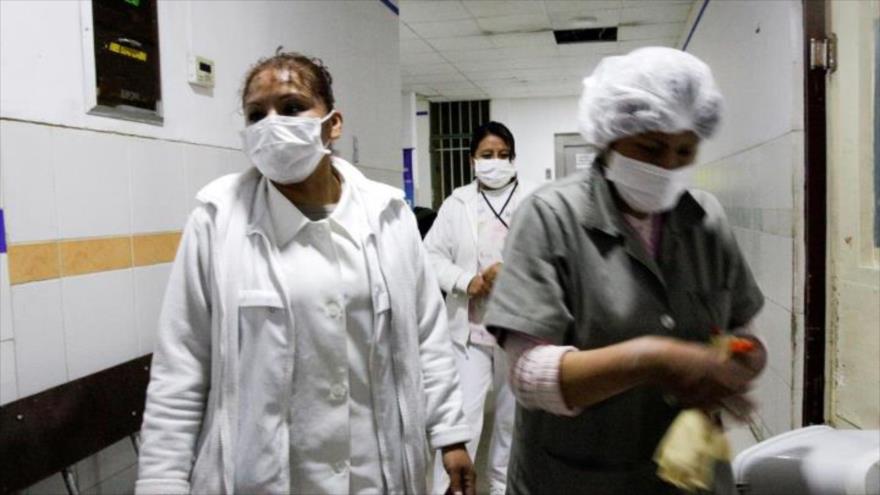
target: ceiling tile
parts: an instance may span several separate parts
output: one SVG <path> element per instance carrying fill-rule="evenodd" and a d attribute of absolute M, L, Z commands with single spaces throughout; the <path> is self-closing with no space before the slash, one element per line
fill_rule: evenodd
<path fill-rule="evenodd" d="M 512 15 L 478 18 L 477 22 L 482 30 L 487 33 L 496 34 L 506 33 L 529 32 L 544 30 L 548 30 L 552 27 L 546 13 L 542 12 L 538 14 L 533 15 L 529 14 Z"/>
<path fill-rule="evenodd" d="M 400 59 L 402 65 L 429 64 L 440 64 L 448 61 L 443 58 L 435 51 L 422 53 L 407 53 L 401 52 Z"/>
<path fill-rule="evenodd" d="M 627 9 L 622 10 L 620 24 L 643 24 L 673 22 L 686 22 L 691 6 L 690 4 L 653 4 L 646 7 Z"/>
<path fill-rule="evenodd" d="M 484 34 L 474 19 L 464 19 L 460 20 L 432 22 L 427 22 L 409 23 L 411 29 L 420 36 L 427 39 L 436 38 L 442 38 L 458 36 L 464 36 L 479 35 Z"/>
<path fill-rule="evenodd" d="M 508 48 L 527 47 L 542 46 L 547 47 L 556 45 L 555 39 L 551 31 L 545 31 L 543 32 L 504 34 L 496 34 L 488 37 L 495 46 L 501 48 Z"/>
<path fill-rule="evenodd" d="M 446 92 L 453 91 L 476 90 L 476 86 L 471 82 L 467 81 L 461 82 L 445 82 L 431 83 L 430 86 L 438 91 L 442 93 Z"/>
<path fill-rule="evenodd" d="M 434 48 L 423 41 L 419 39 L 409 39 L 407 40 L 400 40 L 400 53 L 415 54 L 430 52 L 435 52 Z"/>
<path fill-rule="evenodd" d="M 465 76 L 458 72 L 451 72 L 442 74 L 412 75 L 404 76 L 402 79 L 405 84 L 440 84 L 458 82 L 468 82 L 468 80 Z"/>
<path fill-rule="evenodd" d="M 534 68 L 532 69 L 514 69 L 487 71 L 477 71 L 467 72 L 466 75 L 469 79 L 478 84 L 495 81 L 519 82 L 524 81 L 528 82 L 549 81 L 568 81 L 573 79 L 580 80 L 581 78 L 564 72 L 556 68 Z"/>
<path fill-rule="evenodd" d="M 416 62 L 401 65 L 403 71 L 410 75 L 420 75 L 441 74 L 457 72 L 456 68 L 446 62 L 435 64 Z"/>
<path fill-rule="evenodd" d="M 441 52 L 444 57 L 454 64 L 471 61 L 509 60 L 536 57 L 553 57 L 557 55 L 557 47 L 553 46 L 536 46 L 532 47 L 510 48 L 499 48 L 487 50 L 467 50 L 445 51 Z"/>
<path fill-rule="evenodd" d="M 493 17 L 501 15 L 511 15 L 526 14 L 528 15 L 543 14 L 544 9 L 542 2 L 533 0 L 465 0 L 463 3 L 465 8 L 472 14 L 477 17 Z"/>
<path fill-rule="evenodd" d="M 463 19 L 471 18 L 471 14 L 465 9 L 461 3 L 457 1 L 415 0 L 400 1 L 400 19 L 408 23 L 426 21 L 439 21 Z"/>
<path fill-rule="evenodd" d="M 618 32 L 618 40 L 623 41 L 658 39 L 680 37 L 685 29 L 685 23 L 676 23 L 648 24 L 633 26 L 621 26 Z"/>
<path fill-rule="evenodd" d="M 637 8 L 661 6 L 672 6 L 678 4 L 686 4 L 691 5 L 699 3 L 699 0 L 623 0 L 622 5 L 623 8 Z"/>
<path fill-rule="evenodd" d="M 470 50 L 480 50 L 491 49 L 495 47 L 492 38 L 488 36 L 480 35 L 482 36 L 464 36 L 445 38 L 432 38 L 429 42 L 436 50 L 441 51 Z"/>
<path fill-rule="evenodd" d="M 620 9 L 605 9 L 607 10 L 585 11 L 570 11 L 549 13 L 553 29 L 576 29 L 618 26 L 620 18 Z"/>
<path fill-rule="evenodd" d="M 624 41 L 618 42 L 618 49 L 620 54 L 625 54 L 635 49 L 650 46 L 655 46 L 676 47 L 680 38 L 677 37 L 673 38 L 631 41 Z"/>
<path fill-rule="evenodd" d="M 400 37 L 401 41 L 411 39 L 418 39 L 418 37 L 406 23 L 401 21 L 399 24 L 399 29 Z"/>
<path fill-rule="evenodd" d="M 576 43 L 559 45 L 556 49 L 561 56 L 597 56 L 618 53 L 618 42 L 595 42 L 593 43 Z"/>
<path fill-rule="evenodd" d="M 485 99 L 489 96 L 485 92 L 477 88 L 472 91 L 457 91 L 441 92 L 441 96 L 447 100 L 444 101 L 457 101 L 472 100 Z"/>
<path fill-rule="evenodd" d="M 412 91 L 424 96 L 439 95 L 439 93 L 433 88 L 429 86 L 425 85 L 414 84 L 412 85 L 404 85 L 403 88 L 408 91 Z"/>
<path fill-rule="evenodd" d="M 571 12 L 578 13 L 587 14 L 593 11 L 604 10 L 609 10 L 620 9 L 622 6 L 622 0 L 548 0 L 543 3 L 545 3 L 548 13 L 552 14 L 557 13 L 567 13 Z"/>

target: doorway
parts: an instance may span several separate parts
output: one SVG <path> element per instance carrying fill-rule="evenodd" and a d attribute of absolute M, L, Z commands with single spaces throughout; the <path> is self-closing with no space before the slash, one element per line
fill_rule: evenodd
<path fill-rule="evenodd" d="M 596 154 L 593 148 L 588 145 L 578 133 L 557 133 L 555 136 L 555 178 L 559 179 L 580 171 L 590 169 Z"/>

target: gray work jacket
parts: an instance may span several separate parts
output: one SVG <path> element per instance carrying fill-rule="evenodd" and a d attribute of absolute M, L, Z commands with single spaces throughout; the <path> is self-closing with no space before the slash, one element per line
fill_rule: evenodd
<path fill-rule="evenodd" d="M 648 334 L 669 336 L 694 341 L 708 341 L 712 328 L 733 329 L 748 323 L 762 307 L 764 299 L 736 243 L 719 202 L 710 194 L 699 190 L 685 193 L 675 208 L 665 215 L 659 254 L 655 261 L 618 209 L 600 166 L 539 189 L 518 208 L 504 251 L 505 264 L 494 289 L 485 321 L 492 331 L 516 330 L 557 345 L 571 345 L 583 350 L 602 347 Z M 575 417 L 561 417 L 542 410 L 528 410 L 518 405 L 508 478 L 508 493 L 664 493 L 670 488 L 659 481 L 652 458 L 656 445 L 679 410 L 665 401 L 661 389 L 645 384 L 591 406 Z"/>

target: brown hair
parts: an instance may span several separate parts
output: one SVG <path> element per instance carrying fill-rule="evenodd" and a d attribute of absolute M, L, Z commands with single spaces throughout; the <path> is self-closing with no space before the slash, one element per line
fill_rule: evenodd
<path fill-rule="evenodd" d="M 322 100 L 329 110 L 333 109 L 335 104 L 332 88 L 332 77 L 327 68 L 319 58 L 311 57 L 295 52 L 281 52 L 281 46 L 275 55 L 258 60 L 248 71 L 241 91 L 242 107 L 250 85 L 255 76 L 266 69 L 286 69 L 293 70 L 299 77 L 300 82 L 311 92 Z"/>

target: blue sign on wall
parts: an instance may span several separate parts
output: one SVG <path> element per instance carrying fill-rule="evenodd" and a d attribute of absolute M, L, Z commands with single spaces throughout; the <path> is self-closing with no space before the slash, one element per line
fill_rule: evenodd
<path fill-rule="evenodd" d="M 413 148 L 403 149 L 403 181 L 405 196 L 407 202 L 412 209 L 414 206 L 414 188 L 412 162 Z"/>
<path fill-rule="evenodd" d="M 4 213 L 2 208 L 0 208 L 0 254 L 7 252 L 7 248 L 5 236 L 5 230 Z"/>

